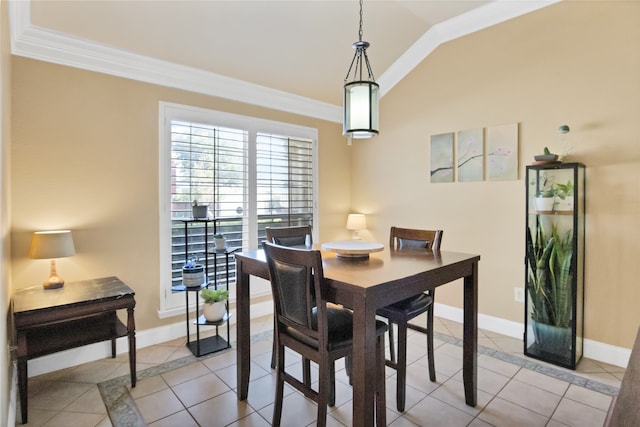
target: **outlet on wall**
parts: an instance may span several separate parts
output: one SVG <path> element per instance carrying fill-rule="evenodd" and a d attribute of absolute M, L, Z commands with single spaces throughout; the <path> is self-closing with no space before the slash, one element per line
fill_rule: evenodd
<path fill-rule="evenodd" d="M 514 298 L 516 302 L 524 302 L 525 295 L 524 292 L 524 288 L 520 287 L 515 287 L 514 290 Z"/>

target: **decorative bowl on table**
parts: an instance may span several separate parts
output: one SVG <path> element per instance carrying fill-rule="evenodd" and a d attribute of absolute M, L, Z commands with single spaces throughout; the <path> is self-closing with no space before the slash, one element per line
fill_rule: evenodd
<path fill-rule="evenodd" d="M 320 246 L 322 250 L 336 253 L 336 256 L 341 258 L 360 259 L 368 259 L 370 253 L 379 252 L 384 249 L 384 245 L 374 242 L 367 242 L 359 240 L 353 240 L 351 241 L 338 241 L 325 243 Z"/>
<path fill-rule="evenodd" d="M 535 155 L 534 157 L 535 161 L 546 162 L 553 162 L 558 160 L 558 155 L 556 154 L 544 154 L 542 155 Z"/>

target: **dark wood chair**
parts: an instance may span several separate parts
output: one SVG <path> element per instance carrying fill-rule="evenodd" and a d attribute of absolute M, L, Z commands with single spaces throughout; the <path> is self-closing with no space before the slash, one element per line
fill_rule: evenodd
<path fill-rule="evenodd" d="M 377 310 L 377 314 L 389 320 L 390 358 L 385 361 L 386 365 L 396 370 L 397 374 L 397 410 L 402 413 L 405 409 L 406 385 L 407 328 L 423 332 L 427 337 L 429 376 L 432 382 L 436 381 L 434 361 L 433 326 L 433 304 L 435 296 L 435 291 L 429 291 Z M 440 251 L 443 234 L 443 230 L 422 230 L 391 227 L 389 244 L 392 251 L 415 250 L 425 250 Z M 427 323 L 426 327 L 408 322 L 426 311 L 427 315 Z M 393 323 L 398 326 L 397 359 L 395 352 L 395 344 L 393 334 Z"/>
<path fill-rule="evenodd" d="M 304 226 L 278 227 L 266 227 L 265 229 L 267 242 L 288 247 L 300 247 L 311 248 L 313 244 L 312 231 L 311 224 Z M 272 351 L 271 368 L 275 370 L 276 364 L 276 347 L 275 324 L 274 326 L 274 335 Z M 307 361 L 303 361 L 305 383 L 310 384 L 310 368 Z"/>
<path fill-rule="evenodd" d="M 353 317 L 351 311 L 326 301 L 323 295 L 327 294 L 320 251 L 284 247 L 265 242 L 263 246 L 269 268 L 275 311 L 277 342 L 277 379 L 272 426 L 280 426 L 285 381 L 318 404 L 317 426 L 326 426 L 327 406 L 335 405 L 335 360 L 351 355 L 353 338 Z M 377 370 L 372 374 L 376 376 L 376 419 L 378 427 L 386 424 L 384 356 L 384 336 L 388 326 L 383 321 L 377 321 Z M 307 384 L 288 373 L 285 368 L 285 346 L 318 364 L 319 372 L 319 383 L 316 391 Z"/>
<path fill-rule="evenodd" d="M 312 233 L 312 227 L 308 225 L 306 226 L 280 227 L 267 227 L 265 228 L 267 240 L 268 242 L 283 246 L 292 247 L 302 247 L 311 248 L 313 244 Z"/>

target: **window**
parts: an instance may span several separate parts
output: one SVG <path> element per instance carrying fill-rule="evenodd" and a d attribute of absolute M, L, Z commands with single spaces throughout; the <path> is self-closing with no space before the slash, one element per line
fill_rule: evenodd
<path fill-rule="evenodd" d="M 317 130 L 308 128 L 173 104 L 160 103 L 160 192 L 161 214 L 160 223 L 161 317 L 184 313 L 184 293 L 174 291 L 181 281 L 181 270 L 187 258 L 196 257 L 208 266 L 209 280 L 229 281 L 232 289 L 235 283 L 235 267 L 232 256 L 227 278 L 224 256 L 214 257 L 211 251 L 213 230 L 224 233 L 230 247 L 240 247 L 244 250 L 256 249 L 264 238 L 266 226 L 314 225 L 315 159 Z M 191 221 L 193 200 L 207 207 L 209 218 L 216 218 L 215 222 Z M 267 286 L 262 293 L 269 293 Z"/>

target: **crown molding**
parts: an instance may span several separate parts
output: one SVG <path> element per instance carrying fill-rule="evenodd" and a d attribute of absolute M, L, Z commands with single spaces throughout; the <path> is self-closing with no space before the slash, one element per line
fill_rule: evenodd
<path fill-rule="evenodd" d="M 31 21 L 31 0 L 11 0 L 9 4 L 10 30 L 12 54 L 29 58 L 116 76 L 241 102 L 338 123 L 342 123 L 342 107 L 194 68 L 140 55 L 33 25 Z M 428 31 L 378 78 L 382 96 L 389 91 L 441 44 L 454 39 L 556 3 L 561 0 L 533 1 L 498 0 L 434 26 Z"/>
<path fill-rule="evenodd" d="M 380 86 L 380 93 L 381 97 L 387 93 L 440 45 L 451 40 L 461 37 L 557 3 L 562 0 L 527 1 L 497 0 L 433 26 L 420 38 L 381 75 L 377 82 Z"/>

